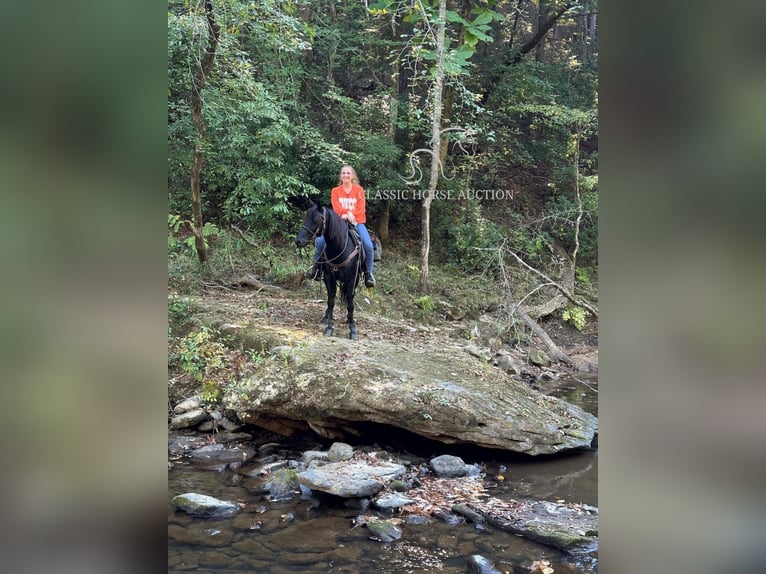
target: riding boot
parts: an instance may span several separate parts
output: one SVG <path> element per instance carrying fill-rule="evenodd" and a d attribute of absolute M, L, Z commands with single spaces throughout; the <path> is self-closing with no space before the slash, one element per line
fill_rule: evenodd
<path fill-rule="evenodd" d="M 312 279 L 316 281 L 321 281 L 322 277 L 322 272 L 320 263 L 317 260 L 312 266 L 306 273 L 306 278 Z"/>
<path fill-rule="evenodd" d="M 367 270 L 364 274 L 365 287 L 370 288 L 376 287 L 375 286 L 375 280 L 373 275 L 368 271 Z"/>

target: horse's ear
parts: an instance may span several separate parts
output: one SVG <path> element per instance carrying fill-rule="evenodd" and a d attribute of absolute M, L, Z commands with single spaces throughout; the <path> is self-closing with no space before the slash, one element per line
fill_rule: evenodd
<path fill-rule="evenodd" d="M 312 200 L 312 202 L 317 208 L 318 209 L 322 209 L 323 205 L 322 207 L 321 200 L 319 199 L 314 200 L 316 201 Z"/>

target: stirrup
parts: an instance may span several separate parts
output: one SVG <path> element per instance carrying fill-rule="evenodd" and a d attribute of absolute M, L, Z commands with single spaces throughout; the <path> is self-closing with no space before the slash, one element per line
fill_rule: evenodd
<path fill-rule="evenodd" d="M 317 262 L 306 272 L 306 276 L 308 279 L 312 279 L 319 282 L 322 278 L 322 272 L 321 267 Z"/>

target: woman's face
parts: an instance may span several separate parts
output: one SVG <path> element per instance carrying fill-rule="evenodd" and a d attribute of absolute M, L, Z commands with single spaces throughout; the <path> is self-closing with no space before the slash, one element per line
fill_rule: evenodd
<path fill-rule="evenodd" d="M 343 183 L 351 182 L 352 181 L 353 173 L 352 169 L 349 167 L 343 167 L 341 170 L 340 174 L 340 178 Z"/>

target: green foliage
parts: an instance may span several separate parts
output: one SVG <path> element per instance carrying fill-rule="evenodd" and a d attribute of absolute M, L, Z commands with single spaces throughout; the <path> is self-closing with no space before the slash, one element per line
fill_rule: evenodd
<path fill-rule="evenodd" d="M 202 148 L 205 160 L 201 180 L 205 239 L 211 243 L 210 259 L 221 268 L 247 264 L 277 282 L 287 282 L 299 265 L 264 247 L 267 241 L 296 232 L 304 211 L 295 198 L 310 196 L 328 197 L 342 163 L 353 164 L 369 194 L 377 189 L 401 189 L 409 151 L 429 146 L 432 105 L 430 89 L 435 55 L 433 39 L 438 2 L 378 1 L 366 10 L 364 3 L 320 4 L 309 2 L 218 0 L 213 4 L 222 31 L 215 62 L 203 93 L 206 136 Z M 546 239 L 552 237 L 572 253 L 577 205 L 574 184 L 579 185 L 584 211 L 579 236 L 578 263 L 597 264 L 598 173 L 597 59 L 577 50 L 567 21 L 557 35 L 548 34 L 543 58 L 528 57 L 509 65 L 511 26 L 516 26 L 513 47 L 538 25 L 532 10 L 515 13 L 509 3 L 451 4 L 447 14 L 447 88 L 451 105 L 445 111 L 445 126 L 467 128 L 471 136 L 451 131 L 444 172 L 452 179 L 438 183 L 456 189 L 512 189 L 516 195 L 510 203 L 435 201 L 432 207 L 432 254 L 462 273 L 483 274 L 496 267 L 496 247 L 504 242 L 532 264 L 544 267 L 551 261 Z M 171 283 L 182 291 L 190 289 L 199 267 L 189 255 L 193 248 L 189 180 L 197 134 L 190 115 L 191 79 L 207 41 L 205 18 L 196 3 L 170 0 L 168 18 L 168 246 Z M 391 237 L 411 249 L 420 232 L 418 201 L 369 200 L 368 221 L 375 225 L 384 209 L 390 208 Z M 231 222 L 259 237 L 264 253 L 223 232 Z M 407 280 L 420 274 L 403 268 Z M 392 86 L 395 65 L 398 72 L 398 86 Z M 575 142 L 580 160 L 575 171 Z"/>
<path fill-rule="evenodd" d="M 575 277 L 576 281 L 583 285 L 587 289 L 591 289 L 592 285 L 590 272 L 586 268 L 578 267 L 575 271 Z"/>
<path fill-rule="evenodd" d="M 434 319 L 435 303 L 434 299 L 430 295 L 426 295 L 416 298 L 414 302 L 417 309 L 414 316 L 419 320 L 428 323 Z"/>
<path fill-rule="evenodd" d="M 578 206 L 575 198 L 568 194 L 560 194 L 552 198 L 548 205 L 549 227 L 552 233 L 567 251 L 571 252 L 574 247 L 574 239 L 575 225 L 578 213 Z M 583 212 L 581 220 L 578 239 L 580 247 L 578 258 L 579 260 L 591 263 L 596 261 L 598 256 L 598 195 L 596 191 L 586 191 L 581 193 L 582 208 Z"/>
<path fill-rule="evenodd" d="M 434 249 L 439 258 L 463 273 L 484 273 L 497 258 L 497 251 L 505 236 L 504 231 L 499 226 L 482 215 L 483 208 L 478 201 L 468 200 L 458 209 L 447 202 L 435 203 L 434 214 L 434 236 L 440 238 Z"/>
<path fill-rule="evenodd" d="M 321 138 L 316 130 L 292 119 L 296 112 L 290 103 L 294 98 L 282 92 L 287 84 L 285 70 L 259 66 L 259 57 L 273 59 L 273 50 L 280 51 L 288 59 L 309 47 L 310 29 L 292 14 L 289 5 L 272 1 L 252 3 L 229 0 L 216 3 L 217 18 L 226 24 L 222 29 L 214 67 L 205 87 L 203 112 L 207 130 L 204 146 L 205 168 L 201 174 L 203 206 L 206 214 L 205 220 L 228 220 L 269 229 L 272 233 L 295 222 L 286 198 L 316 193 L 316 188 L 308 182 L 307 170 L 296 165 L 295 158 L 302 156 L 308 160 L 317 156 L 337 162 L 338 151 L 326 144 L 315 145 Z M 168 16 L 169 83 L 168 128 L 170 206 L 180 213 L 189 210 L 188 183 L 196 132 L 191 120 L 190 100 L 191 78 L 206 41 L 206 30 L 202 14 L 179 4 Z"/>
<path fill-rule="evenodd" d="M 431 296 L 426 295 L 420 297 L 415 300 L 415 304 L 425 313 L 429 313 L 433 312 L 434 308 L 434 302 Z"/>
<path fill-rule="evenodd" d="M 582 331 L 586 324 L 586 320 L 587 312 L 582 308 L 578 306 L 570 306 L 562 312 L 562 319 L 566 322 L 568 322 L 574 326 L 578 331 Z"/>
<path fill-rule="evenodd" d="M 196 306 L 192 300 L 187 297 L 172 296 L 168 298 L 168 320 L 172 323 L 179 324 L 187 320 L 196 310 Z"/>
<path fill-rule="evenodd" d="M 195 237 L 191 232 L 192 221 L 184 220 L 179 215 L 170 213 L 168 216 L 168 254 L 177 254 L 181 247 L 185 246 L 190 254 L 196 255 Z M 203 226 L 202 233 L 206 247 L 209 247 L 212 239 L 218 237 L 220 233 L 220 229 L 212 222 L 205 222 Z M 181 237 L 181 233 L 184 226 L 187 231 L 186 238 Z"/>
<path fill-rule="evenodd" d="M 221 394 L 221 390 L 216 381 L 210 380 L 204 380 L 202 383 L 202 389 L 201 396 L 203 400 L 207 403 L 214 403 L 218 402 Z"/>
<path fill-rule="evenodd" d="M 181 339 L 177 344 L 176 355 L 180 362 L 180 366 L 183 371 L 193 376 L 197 380 L 201 382 L 210 378 L 220 369 L 224 366 L 224 358 L 226 354 L 226 349 L 223 344 L 215 340 L 213 332 L 208 327 L 203 327 L 198 331 L 194 332 Z"/>
<path fill-rule="evenodd" d="M 168 253 L 172 253 L 179 246 L 179 241 L 176 236 L 177 236 L 182 225 L 186 223 L 178 214 L 168 213 Z"/>
<path fill-rule="evenodd" d="M 290 283 L 298 275 L 303 273 L 306 267 L 300 262 L 298 262 L 294 259 L 276 259 L 270 269 L 268 275 L 268 279 L 272 282 L 278 285 L 282 285 Z"/>

